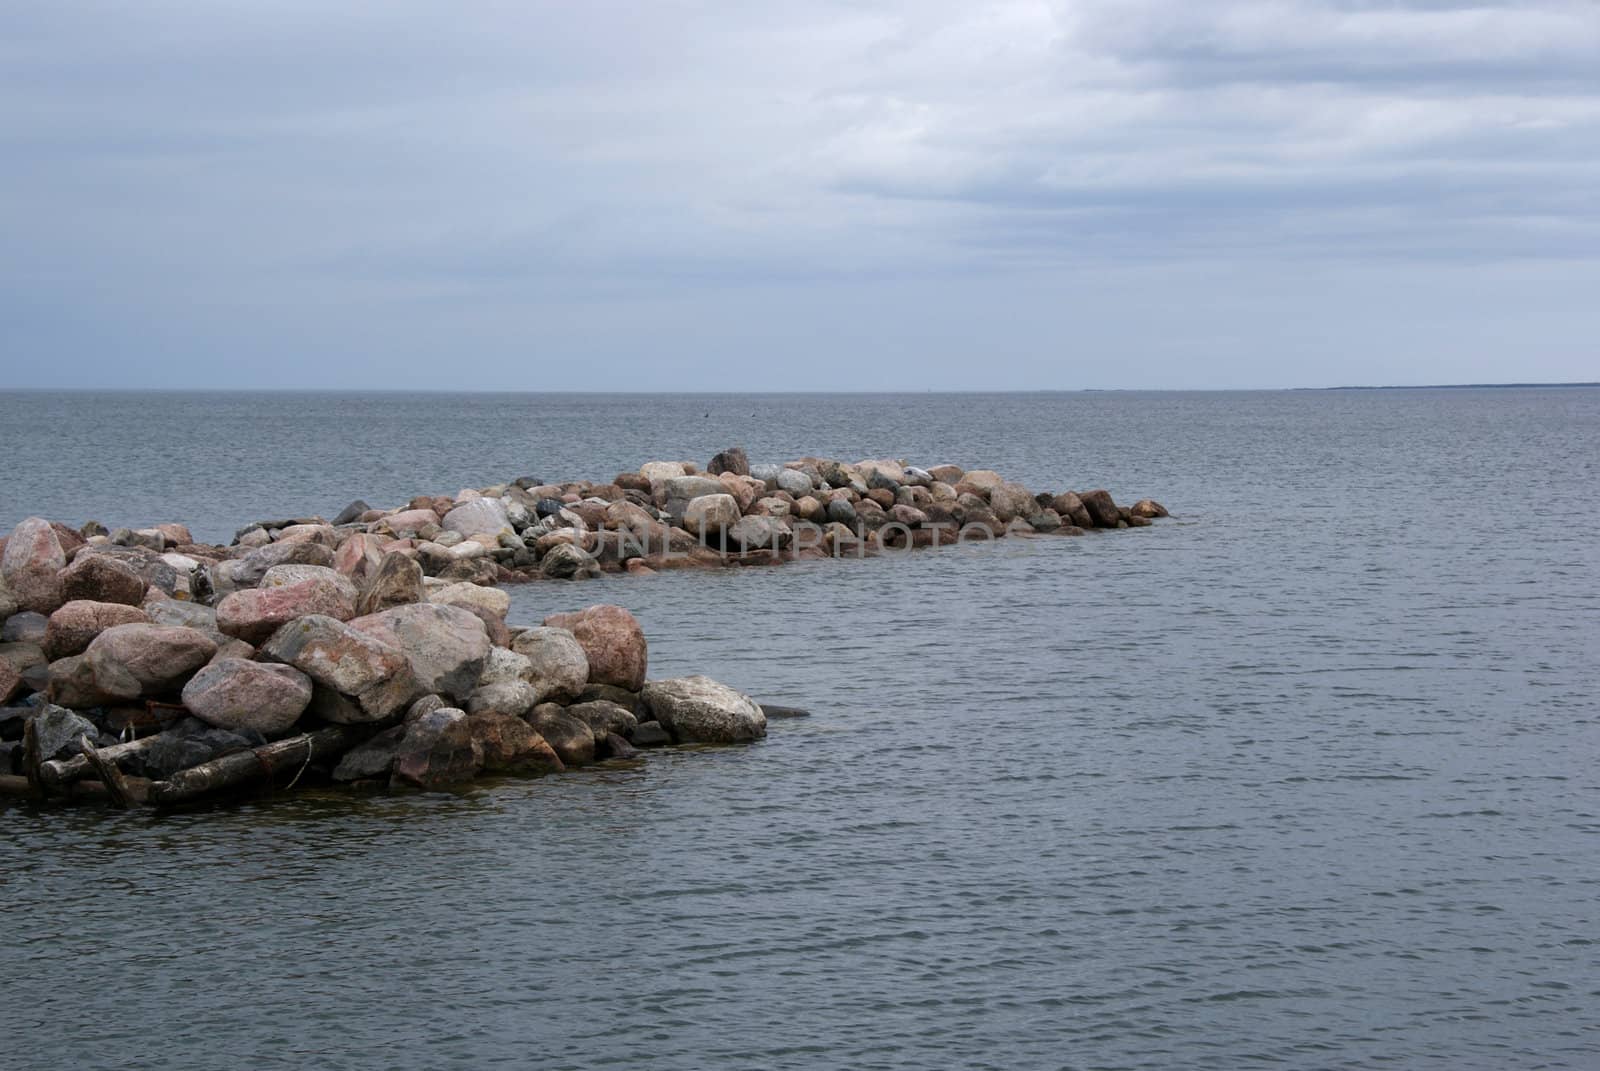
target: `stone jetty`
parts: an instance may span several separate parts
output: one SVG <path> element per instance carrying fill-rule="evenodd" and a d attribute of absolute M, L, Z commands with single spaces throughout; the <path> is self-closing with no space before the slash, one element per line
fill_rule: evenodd
<path fill-rule="evenodd" d="M 655 461 L 607 482 L 544 482 L 533 477 L 377 510 L 357 501 L 335 516 L 258 521 L 241 528 L 230 546 L 197 543 L 182 523 L 114 530 L 28 518 L 0 541 L 0 796 L 106 800 L 122 806 L 171 805 L 222 795 L 335 785 L 364 789 L 445 789 L 484 775 L 546 774 L 670 745 L 741 743 L 765 736 L 768 715 L 804 713 L 768 706 L 706 677 L 650 680 L 646 637 L 631 612 L 601 604 L 522 626 L 507 623 L 510 599 L 497 583 L 759 564 L 890 553 L 973 541 L 1142 527 L 1168 512 L 1148 498 L 1122 508 L 1104 490 L 1035 492 L 992 471 L 891 460 L 839 461 L 808 457 L 782 465 L 750 465 L 743 449 L 731 448 L 702 468 L 691 462 Z"/>

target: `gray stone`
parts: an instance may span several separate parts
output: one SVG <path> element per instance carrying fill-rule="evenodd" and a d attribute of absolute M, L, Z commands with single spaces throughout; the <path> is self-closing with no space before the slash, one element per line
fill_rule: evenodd
<path fill-rule="evenodd" d="M 45 759 L 78 754 L 80 737 L 87 735 L 91 742 L 99 741 L 99 730 L 86 718 L 61 706 L 47 704 L 32 720 L 37 738 L 39 755 Z"/>
<path fill-rule="evenodd" d="M 393 767 L 396 755 L 406 732 L 406 725 L 398 725 L 382 731 L 375 736 L 346 752 L 332 771 L 333 780 L 344 783 L 361 780 L 378 779 L 387 780 Z"/>
<path fill-rule="evenodd" d="M 456 701 L 464 701 L 477 685 L 479 676 L 488 657 L 491 646 L 485 623 L 468 610 L 453 606 L 419 603 L 394 608 L 375 615 L 354 619 L 352 626 L 401 650 L 409 660 L 421 691 L 443 695 Z"/>
<path fill-rule="evenodd" d="M 529 682 L 534 685 L 539 703 L 551 699 L 571 699 L 576 697 L 587 684 L 590 670 L 587 656 L 581 644 L 571 632 L 561 628 L 541 627 L 523 631 L 513 640 L 513 651 L 529 659 Z"/>
<path fill-rule="evenodd" d="M 631 739 L 632 744 L 640 748 L 652 748 L 670 745 L 673 741 L 670 735 L 657 720 L 652 719 L 638 723 Z"/>
<path fill-rule="evenodd" d="M 397 787 L 407 786 L 430 790 L 444 788 L 470 780 L 483 767 L 483 748 L 472 733 L 467 713 L 459 709 L 441 708 L 405 726 L 405 733 L 396 752 L 391 784 Z"/>
<path fill-rule="evenodd" d="M 372 508 L 363 500 L 357 499 L 350 503 L 336 516 L 332 522 L 335 527 L 353 523 L 359 520 L 361 516 Z"/>
<path fill-rule="evenodd" d="M 766 735 L 766 718 L 760 706 L 748 696 L 704 676 L 698 675 L 647 683 L 643 690 L 644 701 L 661 725 L 679 742 L 729 743 L 758 739 Z"/>
<path fill-rule="evenodd" d="M 465 536 L 483 533 L 494 534 L 513 529 L 506 509 L 500 499 L 484 497 L 470 500 L 458 505 L 444 516 L 440 524 L 445 530 L 458 532 Z"/>
<path fill-rule="evenodd" d="M 561 579 L 581 579 L 598 575 L 600 571 L 596 559 L 581 547 L 570 543 L 561 543 L 550 549 L 541 560 L 541 572 L 547 577 Z"/>
<path fill-rule="evenodd" d="M 630 739 L 639 722 L 630 711 L 619 705 L 602 700 L 592 702 L 575 704 L 565 707 L 566 713 L 583 721 L 589 726 L 597 739 L 609 732 Z"/>
<path fill-rule="evenodd" d="M 812 478 L 802 471 L 791 468 L 784 468 L 779 471 L 776 481 L 777 488 L 787 492 L 797 498 L 811 493 L 814 488 Z"/>
<path fill-rule="evenodd" d="M 22 611 L 9 616 L 0 628 L 0 642 L 15 643 L 43 644 L 47 633 L 49 617 L 45 614 L 31 611 Z"/>

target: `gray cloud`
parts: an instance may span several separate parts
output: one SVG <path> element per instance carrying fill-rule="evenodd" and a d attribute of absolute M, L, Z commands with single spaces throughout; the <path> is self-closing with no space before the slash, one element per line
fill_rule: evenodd
<path fill-rule="evenodd" d="M 595 4 L 243 3 L 42 4 L 23 1 L 0 12 L 0 192 L 2 384 L 450 386 L 465 364 L 481 388 L 937 386 L 1179 386 L 1497 378 L 1594 378 L 1594 303 L 1562 300 L 1600 283 L 1600 9 L 1587 2 L 1487 3 L 1125 0 Z M 1195 311 L 1185 342 L 1144 313 L 1151 305 Z M 1240 306 L 1239 290 L 1273 293 L 1272 305 Z M 1519 323 L 1516 353 L 1502 352 L 1505 322 Z M 595 360 L 622 371 L 597 383 Z"/>

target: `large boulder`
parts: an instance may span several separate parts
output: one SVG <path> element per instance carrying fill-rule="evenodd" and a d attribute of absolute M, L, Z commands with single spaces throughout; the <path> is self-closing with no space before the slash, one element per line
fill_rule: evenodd
<path fill-rule="evenodd" d="M 489 635 L 483 621 L 471 612 L 460 607 L 419 603 L 398 607 L 351 621 L 352 626 L 402 651 L 408 659 L 422 691 L 442 695 L 458 702 L 465 700 L 476 686 L 491 647 Z"/>
<path fill-rule="evenodd" d="M 533 684 L 524 680 L 480 684 L 468 698 L 465 707 L 469 714 L 492 712 L 506 714 L 520 718 L 539 702 L 539 694 Z"/>
<path fill-rule="evenodd" d="M 777 489 L 784 491 L 797 498 L 810 494 L 814 489 L 814 484 L 812 478 L 804 472 L 794 468 L 784 468 L 779 471 L 776 479 Z"/>
<path fill-rule="evenodd" d="M 631 738 L 638 725 L 637 719 L 631 711 L 618 704 L 603 699 L 589 702 L 575 703 L 565 708 L 566 713 L 583 721 L 590 727 L 597 741 L 610 732 L 627 739 Z"/>
<path fill-rule="evenodd" d="M 715 477 L 701 476 L 683 476 L 666 480 L 661 486 L 660 491 L 667 501 L 678 501 L 686 503 L 698 497 L 722 493 L 724 489 L 722 482 Z"/>
<path fill-rule="evenodd" d="M 590 667 L 586 651 L 571 631 L 557 627 L 542 627 L 523 631 L 513 639 L 512 651 L 528 659 L 527 681 L 535 687 L 538 702 L 553 699 L 569 700 L 578 696 L 590 678 Z"/>
<path fill-rule="evenodd" d="M 510 605 L 510 596 L 501 589 L 468 582 L 447 585 L 432 592 L 427 600 L 435 604 L 453 606 L 468 610 L 484 622 L 492 643 L 498 646 L 509 645 L 509 636 L 506 625 L 506 618 Z"/>
<path fill-rule="evenodd" d="M 581 547 L 571 543 L 559 543 L 548 550 L 540 562 L 541 573 L 547 577 L 559 579 L 581 579 L 598 575 L 600 571 L 596 558 Z"/>
<path fill-rule="evenodd" d="M 1078 496 L 1093 520 L 1095 526 L 1105 528 L 1115 528 L 1122 519 L 1120 511 L 1109 493 L 1102 489 L 1078 492 Z"/>
<path fill-rule="evenodd" d="M 313 577 L 280 587 L 263 587 L 237 591 L 224 597 L 216 606 L 218 628 L 226 635 L 233 636 L 252 644 L 260 644 L 286 623 L 307 615 L 322 615 L 346 621 L 355 614 L 354 600 L 349 596 L 347 579 L 332 573 L 341 583 L 336 584 L 322 577 Z"/>
<path fill-rule="evenodd" d="M 1082 500 L 1076 493 L 1068 491 L 1054 496 L 1050 507 L 1069 524 L 1082 528 L 1094 528 L 1094 520 Z"/>
<path fill-rule="evenodd" d="M 577 766 L 593 763 L 596 753 L 596 743 L 593 731 L 586 722 L 568 713 L 565 709 L 554 703 L 547 703 L 537 706 L 527 717 L 527 722 L 553 749 L 566 766 Z"/>
<path fill-rule="evenodd" d="M 718 492 L 699 496 L 687 502 L 682 515 L 682 527 L 703 539 L 725 531 L 737 523 L 741 516 L 739 504 L 731 494 Z"/>
<path fill-rule="evenodd" d="M 491 772 L 542 773 L 563 771 L 565 765 L 550 744 L 522 718 L 499 712 L 469 713 L 468 722 L 473 738 L 481 748 L 483 769 Z"/>
<path fill-rule="evenodd" d="M 1032 494 L 1023 485 L 1015 483 L 1006 483 L 990 489 L 988 500 L 990 508 L 1002 523 L 1008 523 L 1017 518 L 1027 516 L 1038 511 L 1038 503 Z"/>
<path fill-rule="evenodd" d="M 465 502 L 450 510 L 442 519 L 441 525 L 445 530 L 457 532 L 464 536 L 483 534 L 498 535 L 502 532 L 512 530 L 506 507 L 498 498 L 476 498 Z"/>
<path fill-rule="evenodd" d="M 679 742 L 731 743 L 758 739 L 766 735 L 766 718 L 760 706 L 748 696 L 707 677 L 698 675 L 647 683 L 643 689 L 643 699 L 656 719 Z"/>
<path fill-rule="evenodd" d="M 258 585 L 263 588 L 287 587 L 308 580 L 317 580 L 336 589 L 353 606 L 359 594 L 359 589 L 352 579 L 332 567 L 302 564 L 285 564 L 269 568 Z"/>
<path fill-rule="evenodd" d="M 67 601 L 81 600 L 137 606 L 143 601 L 148 585 L 144 578 L 128 563 L 108 555 L 86 551 L 80 553 L 59 574 L 62 596 Z"/>
<path fill-rule="evenodd" d="M 16 526 L 6 539 L 0 559 L 0 575 L 21 609 L 48 615 L 64 603 L 60 574 L 67 564 L 65 552 L 54 528 L 49 521 L 38 517 L 29 517 Z"/>
<path fill-rule="evenodd" d="M 388 779 L 394 764 L 397 753 L 407 731 L 407 725 L 397 725 L 383 731 L 346 752 L 332 771 L 332 778 L 338 782 L 347 782 L 372 779 Z"/>
<path fill-rule="evenodd" d="M 396 607 L 425 601 L 426 593 L 422 568 L 417 561 L 397 551 L 384 554 L 376 569 L 369 575 L 358 597 L 356 607 L 358 616 L 370 616 Z"/>
<path fill-rule="evenodd" d="M 99 732 L 89 720 L 72 711 L 53 704 L 45 704 L 42 710 L 31 719 L 40 757 L 47 760 L 55 757 L 78 754 L 80 739 L 85 736 L 93 743 L 98 743 Z"/>
<path fill-rule="evenodd" d="M 270 736 L 284 732 L 294 725 L 311 701 L 313 690 L 310 677 L 288 665 L 261 663 L 240 658 L 222 658 L 204 667 L 189 680 L 182 692 L 183 704 L 198 718 L 213 726 L 229 730 L 248 729 Z"/>
<path fill-rule="evenodd" d="M 609 685 L 637 692 L 645 682 L 648 665 L 648 645 L 643 631 L 634 615 L 623 607 L 602 603 L 576 612 L 551 615 L 542 622 L 547 627 L 568 631 L 581 647 L 587 663 L 587 683 Z"/>
<path fill-rule="evenodd" d="M 778 550 L 788 546 L 793 539 L 793 529 L 781 516 L 750 515 L 742 518 L 728 529 L 726 535 L 728 541 L 742 550 L 755 550 L 759 549 Z"/>
<path fill-rule="evenodd" d="M 130 701 L 146 695 L 161 695 L 176 690 L 217 652 L 217 644 L 203 633 L 186 627 L 138 623 L 111 626 L 94 638 L 83 655 L 56 660 L 50 667 L 50 691 L 55 700 L 66 705 L 83 707 Z"/>
<path fill-rule="evenodd" d="M 147 623 L 151 620 L 141 608 L 120 603 L 107 603 L 82 600 L 74 600 L 67 603 L 50 615 L 43 640 L 43 651 L 52 660 L 83 652 L 98 635 L 112 626 L 135 623 Z"/>
<path fill-rule="evenodd" d="M 391 784 L 430 790 L 445 788 L 472 779 L 483 766 L 483 748 L 471 731 L 468 715 L 462 710 L 448 707 L 436 710 L 407 725 L 395 755 Z"/>
<path fill-rule="evenodd" d="M 660 482 L 685 476 L 687 472 L 685 465 L 681 462 L 653 461 L 640 466 L 639 475 L 653 485 Z"/>
<path fill-rule="evenodd" d="M 403 651 L 385 640 L 326 615 L 310 615 L 281 626 L 262 647 L 261 657 L 294 667 L 330 692 L 354 701 L 346 703 L 330 701 L 318 704 L 318 713 L 332 722 L 355 723 L 380 721 L 394 714 L 427 689 L 419 687 L 409 659 Z"/>
<path fill-rule="evenodd" d="M 708 474 L 716 476 L 728 473 L 740 476 L 748 476 L 750 472 L 748 457 L 744 447 L 732 447 L 719 453 L 713 457 L 707 467 Z"/>

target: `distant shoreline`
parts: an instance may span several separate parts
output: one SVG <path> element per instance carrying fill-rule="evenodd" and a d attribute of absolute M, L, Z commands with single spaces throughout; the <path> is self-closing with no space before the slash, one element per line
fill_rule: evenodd
<path fill-rule="evenodd" d="M 513 395 L 535 397 L 699 397 L 703 398 L 901 396 L 1035 396 L 1097 393 L 1114 394 L 1175 394 L 1269 393 L 1335 391 L 1600 388 L 1600 381 L 1572 382 L 1351 385 L 1283 387 L 1175 387 L 1050 388 L 999 390 L 960 389 L 824 391 L 806 390 L 661 390 L 605 391 L 569 389 L 532 390 L 516 389 L 361 388 L 207 387 L 120 387 L 0 386 L 0 395 L 59 394 L 111 395 L 191 394 L 196 395 L 365 395 L 432 396 Z"/>
<path fill-rule="evenodd" d="M 1351 385 L 1328 387 L 1288 388 L 1292 390 L 1327 391 L 1346 390 L 1370 391 L 1375 390 L 1454 390 L 1477 389 L 1521 389 L 1544 388 L 1589 388 L 1600 387 L 1600 382 L 1530 382 L 1528 383 L 1482 383 L 1460 384 L 1394 385 Z"/>

